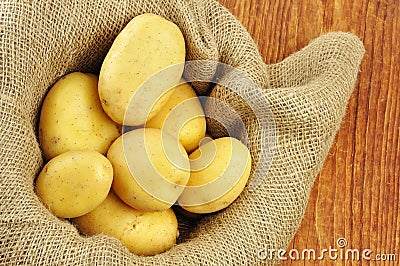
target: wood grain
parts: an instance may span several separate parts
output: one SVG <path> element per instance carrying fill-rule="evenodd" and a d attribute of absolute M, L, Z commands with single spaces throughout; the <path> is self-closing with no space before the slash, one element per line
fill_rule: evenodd
<path fill-rule="evenodd" d="M 275 0 L 218 0 L 226 7 L 241 21 L 255 40 L 266 63 L 278 62 L 305 46 L 311 40 L 328 31 L 345 31 L 354 33 L 364 42 L 366 52 L 356 86 L 348 105 L 348 110 L 329 155 L 314 185 L 304 219 L 295 238 L 287 249 L 314 249 L 318 252 L 328 247 L 337 248 L 336 240 L 343 236 L 349 244 L 341 250 L 356 249 L 372 249 L 371 259 L 378 253 L 396 255 L 396 260 L 382 262 L 365 260 L 340 259 L 332 260 L 326 255 L 324 260 L 286 260 L 280 265 L 400 265 L 400 139 L 400 53 L 398 47 L 400 40 L 400 3 L 396 0 L 357 0 L 353 1 L 341 0 L 311 0 L 297 1 Z"/>

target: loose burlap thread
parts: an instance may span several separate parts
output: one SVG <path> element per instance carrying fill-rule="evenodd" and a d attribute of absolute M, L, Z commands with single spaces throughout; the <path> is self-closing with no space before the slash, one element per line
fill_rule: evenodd
<path fill-rule="evenodd" d="M 277 64 L 267 65 L 263 62 L 257 47 L 245 29 L 224 7 L 212 0 L 197 0 L 186 2 L 182 0 L 104 1 L 7 1 L 0 1 L 0 131 L 0 265 L 61 265 L 240 265 L 277 264 L 278 258 L 260 260 L 257 255 L 260 248 L 286 249 L 300 225 L 314 180 L 321 168 L 339 127 L 356 80 L 364 50 L 359 38 L 349 33 L 336 32 L 325 34 L 314 40 L 307 46 Z M 243 71 L 262 89 L 274 116 L 276 128 L 276 147 L 271 167 L 264 168 L 265 180 L 254 192 L 246 188 L 239 198 L 227 209 L 208 216 L 195 223 L 180 217 L 180 238 L 177 245 L 168 251 L 157 256 L 143 257 L 132 254 L 116 239 L 103 235 L 83 237 L 69 221 L 56 218 L 42 204 L 34 193 L 34 181 L 43 164 L 37 133 L 38 115 L 43 98 L 53 83 L 65 74 L 75 71 L 98 73 L 103 59 L 114 39 L 130 19 L 145 12 L 155 13 L 164 16 L 177 24 L 184 34 L 187 47 L 187 60 L 213 60 L 225 63 Z M 208 84 L 198 83 L 195 87 L 199 95 L 207 93 L 233 106 L 242 118 L 248 131 L 250 148 L 255 162 L 253 167 L 265 165 L 258 158 L 261 133 L 252 116 L 239 106 L 236 96 L 221 86 L 215 86 L 210 93 Z M 209 129 L 215 136 L 220 133 L 217 125 L 210 124 Z M 212 68 L 205 75 L 214 75 Z"/>

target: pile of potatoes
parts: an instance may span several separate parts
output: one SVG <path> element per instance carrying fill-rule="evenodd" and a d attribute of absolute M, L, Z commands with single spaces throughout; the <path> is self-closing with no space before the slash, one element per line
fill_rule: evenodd
<path fill-rule="evenodd" d="M 83 235 L 105 234 L 117 238 L 132 252 L 139 255 L 153 255 L 166 251 L 174 245 L 178 236 L 178 224 L 174 209 L 190 217 L 215 212 L 225 208 L 237 198 L 245 186 L 250 174 L 251 158 L 247 147 L 234 138 L 225 137 L 214 140 L 206 136 L 206 121 L 202 106 L 194 90 L 182 77 L 185 59 L 185 41 L 178 26 L 156 14 L 143 14 L 132 19 L 116 38 L 104 60 L 99 75 L 75 72 L 66 75 L 55 83 L 46 96 L 41 109 L 39 127 L 39 139 L 46 163 L 36 180 L 35 189 L 38 196 L 45 206 L 57 217 L 69 219 Z"/>

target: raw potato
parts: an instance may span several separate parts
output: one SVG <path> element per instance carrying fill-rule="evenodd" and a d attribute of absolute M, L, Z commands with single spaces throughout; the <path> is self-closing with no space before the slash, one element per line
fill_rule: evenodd
<path fill-rule="evenodd" d="M 179 139 L 180 143 L 184 146 L 187 152 L 191 152 L 197 148 L 198 148 L 200 141 L 205 137 L 206 129 L 206 121 L 203 109 L 195 92 L 188 83 L 182 83 L 174 88 L 171 96 L 168 101 L 164 106 L 151 120 L 146 123 L 146 127 L 162 129 Z"/>
<path fill-rule="evenodd" d="M 132 252 L 138 255 L 155 255 L 163 252 L 171 248 L 175 243 L 179 233 L 178 228 L 178 223 L 174 212 L 170 209 L 158 212 L 142 212 L 134 209 L 125 204 L 111 191 L 105 201 L 95 209 L 89 213 L 80 217 L 73 219 L 73 222 L 81 233 L 88 235 L 105 234 L 117 238 Z"/>
<path fill-rule="evenodd" d="M 119 126 L 108 117 L 102 109 L 97 89 L 98 77 L 93 74 L 75 72 L 64 76 L 58 81 L 54 85 L 50 90 L 43 103 L 40 116 L 39 129 L 39 137 L 42 150 L 46 159 L 48 160 L 66 151 L 84 149 L 96 150 L 105 155 L 113 140 L 117 138 L 120 134 Z"/>
<path fill-rule="evenodd" d="M 125 203 L 138 210 L 147 211 L 156 211 L 165 210 L 169 208 L 174 204 L 181 193 L 189 179 L 190 173 L 190 166 L 188 157 L 185 150 L 178 140 L 167 133 L 158 129 L 148 128 L 142 128 L 125 133 L 112 144 L 107 155 L 113 166 L 114 170 L 114 180 L 112 186 L 114 191 Z"/>
<path fill-rule="evenodd" d="M 191 168 L 191 173 L 189 181 L 186 188 L 178 200 L 179 204 L 184 209 L 190 212 L 203 214 L 217 211 L 227 207 L 237 198 L 244 188 L 250 175 L 251 165 L 251 158 L 250 153 L 246 146 L 236 139 L 228 136 L 223 138 L 219 138 L 202 145 L 189 156 Z"/>
<path fill-rule="evenodd" d="M 79 151 L 70 151 L 57 156 L 50 160 L 43 168 L 36 181 L 36 192 L 41 200 L 50 210 L 55 215 L 61 218 L 71 218 L 80 216 L 91 211 L 99 205 L 107 196 L 111 187 L 113 176 L 113 169 L 111 164 L 107 158 L 98 152 L 90 150 L 81 150 Z"/>
<path fill-rule="evenodd" d="M 153 14 L 143 14 L 133 18 L 117 36 L 103 62 L 99 77 L 99 95 L 105 112 L 117 123 L 132 126 L 142 125 L 149 119 L 155 115 L 168 100 L 169 94 L 164 94 L 178 83 L 182 75 L 185 61 L 185 41 L 180 29 L 172 22 L 160 16 Z M 165 69 L 169 71 L 163 71 L 144 86 L 141 86 L 143 82 L 161 70 Z M 124 117 L 127 111 L 126 120 Z M 165 95 L 159 99 L 161 95 Z"/>

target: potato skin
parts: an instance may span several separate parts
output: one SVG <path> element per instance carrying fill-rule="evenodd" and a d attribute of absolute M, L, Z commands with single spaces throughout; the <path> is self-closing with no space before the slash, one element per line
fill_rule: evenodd
<path fill-rule="evenodd" d="M 192 213 L 204 214 L 218 211 L 223 209 L 230 205 L 240 194 L 244 188 L 250 175 L 251 165 L 251 156 L 247 147 L 238 140 L 230 137 L 224 137 L 209 141 L 189 155 L 191 166 L 191 171 L 190 178 L 184 191 L 181 195 L 178 200 L 179 205 L 184 209 Z M 190 187 L 199 187 L 199 190 L 193 193 Z M 236 181 L 235 183 L 228 186 L 230 180 Z M 222 183 L 212 183 L 217 180 L 222 181 Z M 208 184 L 205 188 L 200 186 Z M 195 205 L 194 201 L 198 202 Z M 227 178 L 226 180 L 221 177 Z"/>
<path fill-rule="evenodd" d="M 95 150 L 105 155 L 113 140 L 117 138 L 120 134 L 120 127 L 108 117 L 102 109 L 97 90 L 97 85 L 98 79 L 96 75 L 87 73 L 74 72 L 64 76 L 54 84 L 45 98 L 41 109 L 39 127 L 39 138 L 41 146 L 45 159 L 48 160 L 64 152 L 72 150 L 86 149 Z"/>
<path fill-rule="evenodd" d="M 50 210 L 55 215 L 61 218 L 71 218 L 79 216 L 89 212 L 99 205 L 107 196 L 111 187 L 113 176 L 113 169 L 111 164 L 107 158 L 96 151 L 88 150 L 79 150 L 66 152 L 59 155 L 50 160 L 43 168 L 36 181 L 35 189 L 37 194 L 41 200 Z"/>
<path fill-rule="evenodd" d="M 136 126 L 143 125 L 147 119 L 147 114 L 150 115 L 149 119 L 157 113 L 167 101 L 169 96 L 168 94 L 159 101 L 155 100 L 176 85 L 182 76 L 185 59 L 185 42 L 181 31 L 174 23 L 158 15 L 147 13 L 134 17 L 124 28 L 115 39 L 103 62 L 99 76 L 99 94 L 103 108 L 108 115 L 117 123 L 131 126 Z M 177 66 L 166 73 L 157 84 L 157 86 L 149 88 L 141 88 L 146 92 L 132 105 L 135 115 L 129 115 L 124 119 L 126 111 L 133 96 L 143 82 L 156 73 L 173 65 Z M 156 103 L 155 107 L 147 109 L 147 107 L 151 106 Z"/>
<path fill-rule="evenodd" d="M 166 133 L 158 129 L 148 128 L 140 128 L 125 133 L 112 144 L 108 152 L 107 156 L 114 168 L 114 178 L 112 187 L 116 194 L 128 205 L 138 210 L 147 211 L 161 211 L 169 208 L 174 204 L 181 193 L 189 179 L 190 173 L 190 167 L 187 153 L 177 139 Z M 143 187 L 143 182 L 149 186 Z"/>
<path fill-rule="evenodd" d="M 169 249 L 176 243 L 176 239 L 179 235 L 177 219 L 172 209 L 156 212 L 144 212 L 136 210 L 130 207 L 123 202 L 111 191 L 105 201 L 94 210 L 87 214 L 72 220 L 72 221 L 81 233 L 90 236 L 98 234 L 105 234 L 117 238 L 132 252 L 138 255 L 155 255 L 163 252 Z"/>
<path fill-rule="evenodd" d="M 163 129 L 172 135 L 178 138 L 180 142 L 185 148 L 187 152 L 191 152 L 197 148 L 198 148 L 200 141 L 205 137 L 206 129 L 206 121 L 203 109 L 199 100 L 194 90 L 188 83 L 182 83 L 174 88 L 170 98 L 161 110 L 150 120 L 146 123 L 146 127 Z"/>

